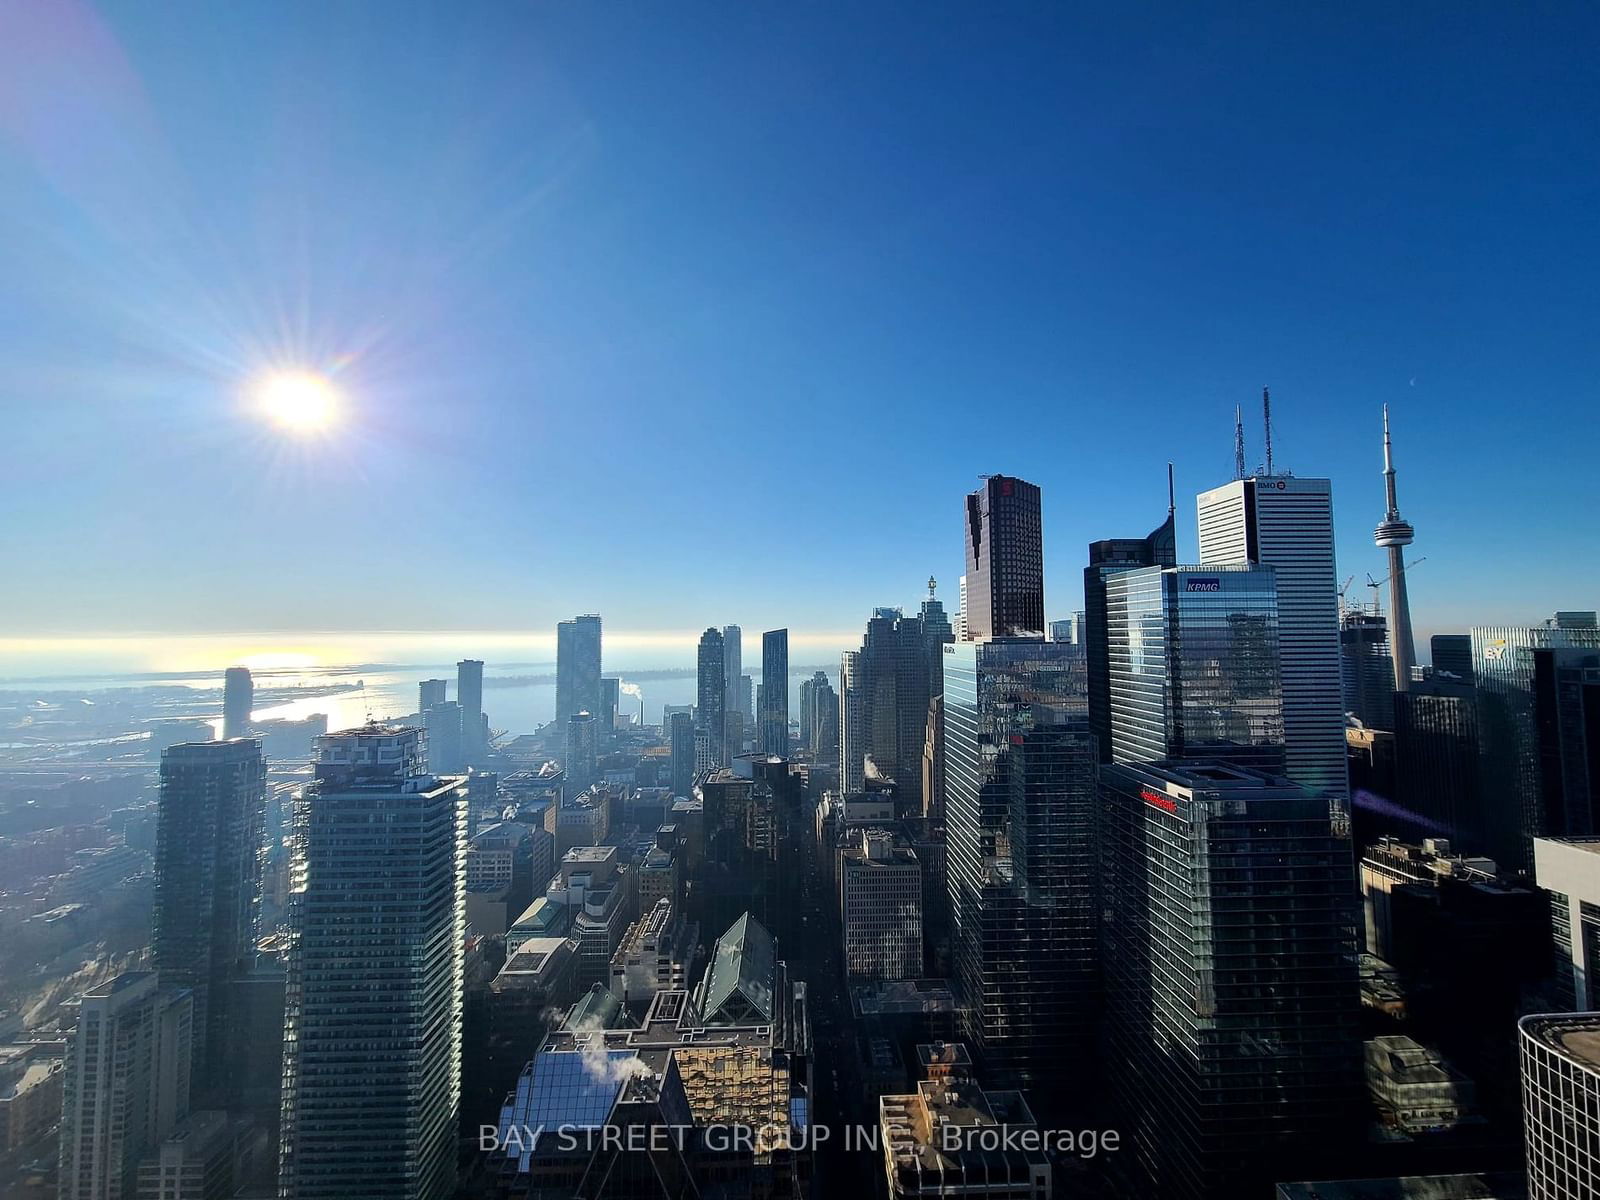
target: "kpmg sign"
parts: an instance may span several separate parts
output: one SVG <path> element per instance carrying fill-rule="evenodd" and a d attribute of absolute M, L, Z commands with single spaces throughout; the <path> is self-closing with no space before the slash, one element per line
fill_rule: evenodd
<path fill-rule="evenodd" d="M 1209 592 L 1213 593 L 1222 591 L 1220 577 L 1187 577 L 1185 583 L 1185 592 Z"/>

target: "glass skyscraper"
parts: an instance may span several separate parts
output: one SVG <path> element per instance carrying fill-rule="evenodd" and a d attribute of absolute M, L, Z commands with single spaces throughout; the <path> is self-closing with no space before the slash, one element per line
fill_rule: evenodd
<path fill-rule="evenodd" d="M 1203 564 L 1261 564 L 1276 569 L 1279 643 L 1285 731 L 1287 775 L 1302 786 L 1343 803 L 1348 797 L 1348 770 L 1340 660 L 1339 621 L 1331 487 L 1329 480 L 1277 475 L 1263 475 L 1229 482 L 1198 496 L 1199 558 Z"/>
<path fill-rule="evenodd" d="M 1396 667 L 1390 651 L 1388 621 L 1381 615 L 1356 610 L 1343 613 L 1340 619 L 1341 676 L 1345 711 L 1370 729 L 1393 731 L 1394 725 Z"/>
<path fill-rule="evenodd" d="M 759 733 L 761 749 L 766 754 L 787 756 L 789 752 L 788 717 L 788 688 L 789 658 L 787 629 L 781 629 L 762 633 L 762 660 L 761 711 L 759 715 Z"/>
<path fill-rule="evenodd" d="M 460 1098 L 464 971 L 466 806 L 463 779 L 435 776 L 424 769 L 421 731 L 373 725 L 318 738 L 315 778 L 296 805 L 287 962 L 279 1194 L 289 1200 L 442 1200 L 454 1191 Z"/>
<path fill-rule="evenodd" d="M 1284 765 L 1284 719 L 1279 675 L 1276 581 L 1272 568 L 1244 566 L 1137 568 L 1111 573 L 1105 580 L 1107 679 L 1112 760 L 1121 763 L 1150 763 L 1176 758 L 1209 758 L 1281 773 Z"/>
<path fill-rule="evenodd" d="M 1084 572 L 1085 607 L 1082 631 L 1087 661 L 1089 720 L 1097 741 L 1100 762 L 1111 762 L 1111 750 L 1108 647 L 1106 633 L 1106 581 L 1117 572 L 1140 567 L 1164 567 L 1177 565 L 1174 509 L 1170 505 L 1166 521 L 1144 538 L 1106 539 L 1090 544 L 1089 563 Z"/>
<path fill-rule="evenodd" d="M 704 632 L 699 642 L 697 654 L 697 702 L 695 714 L 697 732 L 705 738 L 711 764 L 725 766 L 729 761 L 727 746 L 727 690 L 725 672 L 725 644 L 723 634 L 712 626 Z"/>
<path fill-rule="evenodd" d="M 598 715 L 601 711 L 602 621 L 598 614 L 586 614 L 557 624 L 557 675 L 555 719 L 560 729 L 565 729 L 570 718 L 578 712 L 587 711 Z"/>
<path fill-rule="evenodd" d="M 1135 1174 L 1136 1193 L 1172 1200 L 1229 1200 L 1270 1190 L 1270 1181 L 1332 1168 L 1327 1160 L 1356 1138 L 1362 1119 L 1355 887 L 1349 834 L 1332 821 L 1328 801 L 1282 779 L 1214 762 L 1177 762 L 1160 766 L 1104 766 L 1100 831 L 1108 1073 Z"/>
<path fill-rule="evenodd" d="M 180 744 L 162 752 L 155 862 L 156 880 L 152 928 L 152 955 L 163 986 L 187 988 L 193 995 L 194 1050 L 192 1060 L 195 1091 L 203 1104 L 225 1080 L 237 1034 L 229 1013 L 232 981 L 242 977 L 253 963 L 264 834 L 266 770 L 258 739 L 240 738 L 235 740 Z"/>
<path fill-rule="evenodd" d="M 1044 612 L 1041 501 L 1040 489 L 1030 482 L 1003 475 L 993 475 L 966 498 L 965 638 L 971 640 L 1013 636 L 1043 637 L 1046 627 Z"/>
<path fill-rule="evenodd" d="M 954 970 L 963 1033 L 983 1059 L 987 1078 L 1011 1081 L 1045 1095 L 1081 1084 L 1062 1073 L 1062 1063 L 1091 1061 L 1098 993 L 1095 815 L 1097 761 L 1087 719 L 1082 659 L 1071 645 L 1015 639 L 950 644 L 944 647 L 945 809 Z"/>

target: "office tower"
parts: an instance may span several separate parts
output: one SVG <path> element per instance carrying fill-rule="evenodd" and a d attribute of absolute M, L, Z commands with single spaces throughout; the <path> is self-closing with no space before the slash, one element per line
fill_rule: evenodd
<path fill-rule="evenodd" d="M 816 726 L 816 714 L 818 681 L 827 682 L 826 675 L 818 670 L 809 678 L 802 681 L 799 694 L 798 732 L 801 745 L 810 748 Z"/>
<path fill-rule="evenodd" d="M 1106 586 L 1108 578 L 1119 571 L 1143 567 L 1176 567 L 1175 513 L 1169 473 L 1169 506 L 1166 521 L 1144 538 L 1105 539 L 1089 545 L 1089 564 L 1084 571 L 1085 621 L 1082 628 L 1087 665 L 1089 721 L 1097 741 L 1100 762 L 1111 762 L 1111 739 L 1108 647 L 1106 637 Z"/>
<path fill-rule="evenodd" d="M 955 641 L 969 641 L 968 634 L 967 612 L 968 608 L 968 576 L 964 573 L 959 577 L 958 588 L 958 608 L 954 625 Z"/>
<path fill-rule="evenodd" d="M 1470 852 L 1482 853 L 1490 843 L 1490 824 L 1485 813 L 1479 781 L 1480 772 L 1477 701 L 1472 686 L 1438 675 L 1394 696 L 1397 799 L 1404 812 L 1397 823 L 1412 827 L 1415 836 L 1446 836 Z"/>
<path fill-rule="evenodd" d="M 1600 631 L 1570 613 L 1563 623 L 1551 622 L 1534 628 L 1474 627 L 1471 632 L 1478 713 L 1481 785 L 1493 824 L 1484 850 L 1510 872 L 1531 867 L 1531 840 L 1538 836 L 1583 836 L 1600 833 L 1600 746 L 1600 646 Z"/>
<path fill-rule="evenodd" d="M 601 677 L 601 706 L 598 713 L 599 727 L 604 733 L 614 733 L 616 728 L 616 720 L 620 704 L 620 679 L 616 677 Z"/>
<path fill-rule="evenodd" d="M 789 751 L 788 712 L 788 637 L 786 628 L 762 633 L 762 674 L 759 742 L 763 752 L 770 755 L 788 756 Z"/>
<path fill-rule="evenodd" d="M 428 709 L 446 701 L 448 680 L 435 678 L 419 681 L 419 713 L 426 713 Z"/>
<path fill-rule="evenodd" d="M 869 759 L 878 777 L 894 780 L 898 795 L 911 810 L 921 811 L 921 760 L 925 739 L 927 708 L 931 693 L 931 651 L 943 648 L 944 643 L 930 643 L 919 618 L 906 618 L 898 608 L 878 608 L 868 623 L 860 652 L 856 652 L 841 671 L 842 702 L 845 724 L 854 723 L 845 736 L 852 761 L 842 764 L 841 787 L 846 791 L 859 790 Z"/>
<path fill-rule="evenodd" d="M 192 998 L 186 989 L 160 988 L 155 971 L 127 971 L 85 993 L 78 1002 L 77 1025 L 68 1038 L 64 1071 L 58 1195 L 61 1200 L 134 1200 L 139 1160 L 172 1131 L 189 1110 Z"/>
<path fill-rule="evenodd" d="M 710 759 L 716 765 L 725 765 L 729 760 L 726 748 L 726 698 L 725 647 L 723 634 L 713 627 L 706 630 L 699 641 L 697 659 L 697 681 L 696 730 L 705 737 Z"/>
<path fill-rule="evenodd" d="M 1395 666 L 1390 655 L 1388 626 L 1383 616 L 1349 609 L 1340 616 L 1341 684 L 1345 711 L 1370 729 L 1392 730 L 1394 726 Z"/>
<path fill-rule="evenodd" d="M 226 669 L 224 681 L 224 707 L 222 739 L 231 739 L 245 736 L 250 732 L 254 693 L 252 675 L 247 667 L 237 666 Z"/>
<path fill-rule="evenodd" d="M 584 711 L 574 714 L 568 721 L 566 745 L 566 755 L 564 764 L 567 774 L 568 792 L 572 794 L 585 790 L 597 781 L 597 734 L 599 722 L 593 714 Z"/>
<path fill-rule="evenodd" d="M 1409 609 L 1403 549 L 1414 540 L 1414 528 L 1401 517 L 1397 506 L 1395 470 L 1393 464 L 1388 409 L 1386 403 L 1383 407 L 1384 469 L 1386 500 L 1385 518 L 1375 529 L 1374 537 L 1377 545 L 1387 550 L 1390 594 L 1389 624 L 1392 638 L 1394 691 L 1403 692 L 1411 686 L 1413 669 L 1416 663 Z"/>
<path fill-rule="evenodd" d="M 1105 576 L 1105 625 L 1112 762 L 1146 763 L 1178 758 L 1209 758 L 1281 773 L 1284 761 L 1283 701 L 1279 677 L 1276 579 L 1272 568 L 1243 566 L 1135 567 Z"/>
<path fill-rule="evenodd" d="M 922 816 L 941 825 L 945 818 L 945 763 L 943 693 L 931 697 L 924 735 L 922 774 Z"/>
<path fill-rule="evenodd" d="M 1063 619 L 1061 620 L 1052 620 L 1049 624 L 1049 637 L 1051 641 L 1071 644 L 1072 640 L 1073 624 L 1071 620 Z"/>
<path fill-rule="evenodd" d="M 1046 628 L 1044 613 L 1041 503 L 1039 487 L 1023 480 L 994 474 L 966 498 L 965 639 L 975 640 L 1015 636 L 1042 637 Z"/>
<path fill-rule="evenodd" d="M 1118 1102 L 1117 1120 L 1137 1173 L 1138 1194 L 1179 1200 L 1240 1197 L 1272 1180 L 1305 1174 L 1318 1154 L 1337 1154 L 1351 1144 L 1361 1124 L 1360 1035 L 1353 878 L 1349 839 L 1333 822 L 1326 799 L 1283 780 L 1224 764 L 1177 761 L 1161 765 L 1103 767 L 1100 860 L 1103 891 L 1108 1070 Z"/>
<path fill-rule="evenodd" d="M 962 1032 L 996 1079 L 1054 1092 L 1069 1084 L 1059 1064 L 1093 1060 L 1098 971 L 1095 832 L 1096 754 L 1084 713 L 1086 701 L 1081 664 L 1066 646 L 1037 640 L 956 643 L 944 649 L 945 808 L 953 966 Z"/>
<path fill-rule="evenodd" d="M 722 629 L 725 688 L 724 713 L 738 712 L 742 715 L 748 715 L 741 704 L 742 692 L 741 686 L 742 666 L 742 629 L 736 625 L 727 625 Z"/>
<path fill-rule="evenodd" d="M 870 828 L 861 831 L 855 843 L 840 851 L 840 905 L 844 968 L 849 977 L 886 980 L 913 978 L 922 975 L 923 957 L 922 867 L 915 853 L 888 829 Z"/>
<path fill-rule="evenodd" d="M 928 596 L 922 601 L 919 617 L 929 664 L 929 686 L 931 695 L 942 693 L 943 645 L 957 640 L 954 628 L 945 611 L 942 603 L 935 597 L 936 581 L 931 575 L 928 581 Z"/>
<path fill-rule="evenodd" d="M 1432 666 L 1435 673 L 1448 673 L 1469 684 L 1474 682 L 1471 638 L 1469 634 L 1434 634 L 1430 640 Z"/>
<path fill-rule="evenodd" d="M 245 976 L 254 960 L 256 908 L 259 898 L 259 859 L 263 852 L 266 770 L 257 739 L 241 739 L 171 746 L 162 756 L 155 861 L 156 878 L 152 922 L 152 957 L 163 986 L 188 989 L 192 993 L 194 1042 L 192 1065 L 195 1092 L 208 1100 L 223 1084 L 240 1037 L 229 1010 L 232 980 Z"/>
<path fill-rule="evenodd" d="M 427 772 L 420 730 L 370 725 L 319 738 L 313 779 L 296 811 L 294 876 L 301 884 L 290 900 L 279 1194 L 289 1200 L 440 1200 L 454 1191 L 464 983 L 466 805 L 462 780 Z"/>
<path fill-rule="evenodd" d="M 840 749 L 840 791 L 847 793 L 861 791 L 864 785 L 866 753 L 866 695 L 861 676 L 861 654 L 856 651 L 844 651 L 841 655 L 839 699 L 840 713 L 839 743 Z"/>
<path fill-rule="evenodd" d="M 465 772 L 468 766 L 464 743 L 464 715 L 458 701 L 443 701 L 423 711 L 423 724 L 426 734 L 425 757 L 428 769 L 439 773 L 450 774 Z"/>
<path fill-rule="evenodd" d="M 681 711 L 671 715 L 669 734 L 672 795 L 677 796 L 690 796 L 692 788 L 695 771 L 695 739 L 692 715 Z"/>
<path fill-rule="evenodd" d="M 1330 481 L 1269 474 L 1234 481 L 1201 494 L 1198 499 L 1200 561 L 1206 564 L 1260 564 L 1274 567 L 1277 575 L 1278 617 L 1287 765 L 1286 774 L 1303 787 L 1342 802 L 1348 795 L 1344 710 L 1341 684 L 1338 603 Z"/>
<path fill-rule="evenodd" d="M 1528 1200 L 1574 1200 L 1595 1195 L 1600 1173 L 1600 1015 L 1590 1013 L 1528 1015 L 1518 1022 L 1522 1059 L 1522 1081 Z"/>
<path fill-rule="evenodd" d="M 1549 898 L 1554 959 L 1553 998 L 1563 1010 L 1592 1011 L 1600 1008 L 1600 842 L 1594 839 L 1536 838 L 1533 843 L 1535 883 Z"/>
<path fill-rule="evenodd" d="M 573 714 L 582 711 L 596 713 L 601 710 L 602 619 L 598 614 L 588 614 L 560 622 L 557 629 L 557 678 L 555 719 L 563 729 Z"/>
<path fill-rule="evenodd" d="M 479 660 L 463 660 L 458 663 L 457 702 L 460 708 L 461 730 L 461 752 L 467 764 L 472 765 L 481 763 L 487 751 L 482 695 L 483 691 L 483 662 Z"/>
<path fill-rule="evenodd" d="M 737 711 L 746 718 L 745 725 L 755 728 L 755 715 L 757 711 L 753 702 L 755 687 L 752 675 L 742 674 L 739 678 L 737 688 L 738 702 L 735 706 L 730 700 L 729 711 Z"/>

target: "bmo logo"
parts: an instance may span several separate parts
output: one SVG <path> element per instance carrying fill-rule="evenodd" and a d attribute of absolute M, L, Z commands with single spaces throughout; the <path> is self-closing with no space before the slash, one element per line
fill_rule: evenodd
<path fill-rule="evenodd" d="M 1186 592 L 1218 593 L 1222 590 L 1220 578 L 1214 577 L 1188 577 L 1185 583 Z"/>

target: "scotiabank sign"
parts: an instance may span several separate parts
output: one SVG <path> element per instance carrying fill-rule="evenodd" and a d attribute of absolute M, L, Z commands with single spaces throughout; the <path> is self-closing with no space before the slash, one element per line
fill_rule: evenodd
<path fill-rule="evenodd" d="M 1215 593 L 1221 591 L 1220 577 L 1188 577 L 1185 582 L 1185 591 L 1190 592 L 1204 592 Z"/>
<path fill-rule="evenodd" d="M 1159 793 L 1147 788 L 1141 788 L 1140 794 L 1142 799 L 1148 804 L 1170 813 L 1176 814 L 1177 808 L 1175 800 L 1167 795 Z"/>

